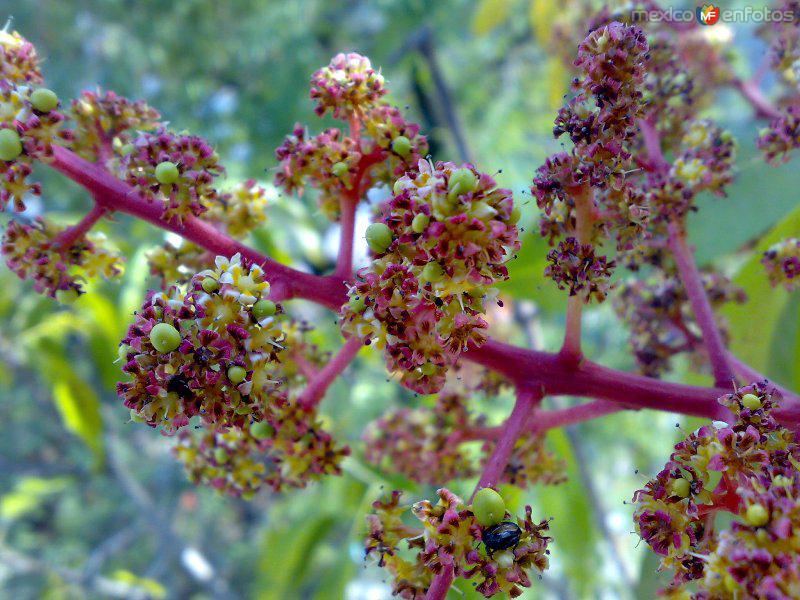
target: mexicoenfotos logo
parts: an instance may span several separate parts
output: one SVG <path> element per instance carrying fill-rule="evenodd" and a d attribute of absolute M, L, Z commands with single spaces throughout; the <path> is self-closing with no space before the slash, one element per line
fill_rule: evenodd
<path fill-rule="evenodd" d="M 710 26 L 715 24 L 719 21 L 720 13 L 720 9 L 712 4 L 710 4 L 696 7 L 696 16 L 697 20 L 701 25 Z"/>

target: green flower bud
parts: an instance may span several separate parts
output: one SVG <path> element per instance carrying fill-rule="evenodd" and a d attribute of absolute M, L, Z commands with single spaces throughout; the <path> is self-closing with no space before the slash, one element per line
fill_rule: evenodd
<path fill-rule="evenodd" d="M 162 184 L 173 184 L 178 180 L 180 173 L 176 164 L 169 161 L 163 161 L 156 166 L 155 171 L 155 176 L 158 182 Z"/>
<path fill-rule="evenodd" d="M 222 464 L 228 461 L 228 455 L 227 451 L 223 448 L 216 448 L 214 452 L 214 457 L 217 463 Z"/>
<path fill-rule="evenodd" d="M 421 371 L 424 375 L 429 376 L 433 375 L 436 371 L 436 364 L 429 362 L 427 362 L 420 367 Z"/>
<path fill-rule="evenodd" d="M 474 496 L 472 507 L 472 511 L 478 523 L 482 526 L 487 527 L 502 522 L 504 518 L 506 509 L 503 499 L 496 491 L 490 488 L 482 488 Z"/>
<path fill-rule="evenodd" d="M 391 146 L 393 151 L 402 157 L 408 156 L 411 151 L 411 142 L 407 137 L 403 136 L 398 136 L 392 141 Z"/>
<path fill-rule="evenodd" d="M 125 156 L 131 153 L 135 148 L 134 144 L 130 143 L 123 145 L 119 147 L 118 152 L 121 156 Z"/>
<path fill-rule="evenodd" d="M 274 437 L 275 433 L 275 429 L 266 421 L 262 421 L 255 423 L 251 426 L 250 431 L 255 439 L 262 440 Z"/>
<path fill-rule="evenodd" d="M 399 195 L 405 188 L 404 182 L 398 179 L 393 185 L 393 194 L 395 195 Z"/>
<path fill-rule="evenodd" d="M 457 196 L 475 191 L 477 189 L 478 179 L 476 175 L 468 168 L 462 168 L 453 171 L 450 177 L 448 185 L 448 196 L 452 198 Z"/>
<path fill-rule="evenodd" d="M 682 498 L 687 498 L 690 494 L 690 482 L 682 477 L 672 481 L 670 485 L 670 491 L 672 495 Z"/>
<path fill-rule="evenodd" d="M 753 527 L 761 527 L 765 525 L 769 522 L 769 512 L 762 504 L 753 504 L 748 507 L 745 516 L 746 523 Z"/>
<path fill-rule="evenodd" d="M 227 375 L 229 380 L 235 385 L 237 385 L 245 380 L 247 373 L 245 369 L 240 366 L 236 365 L 230 367 L 227 371 Z"/>
<path fill-rule="evenodd" d="M 123 362 L 127 362 L 127 356 L 131 351 L 131 347 L 126 344 L 121 344 L 118 348 L 118 358 Z"/>
<path fill-rule="evenodd" d="M 167 353 L 177 349 L 181 342 L 181 336 L 177 329 L 168 323 L 158 323 L 151 330 L 149 338 L 151 343 L 156 350 L 161 353 Z"/>
<path fill-rule="evenodd" d="M 366 240 L 370 248 L 376 253 L 382 253 L 392 244 L 392 234 L 390 229 L 385 223 L 371 223 L 366 230 Z"/>
<path fill-rule="evenodd" d="M 421 279 L 433 283 L 441 281 L 445 275 L 445 271 L 438 262 L 433 261 L 427 264 L 424 268 L 420 276 Z"/>
<path fill-rule="evenodd" d="M 341 161 L 332 165 L 331 171 L 335 176 L 340 178 L 344 176 L 349 170 L 348 166 L 346 162 Z"/>
<path fill-rule="evenodd" d="M 130 412 L 130 418 L 132 422 L 139 423 L 143 423 L 145 422 L 145 418 L 141 416 L 133 409 L 131 409 Z"/>
<path fill-rule="evenodd" d="M 34 109 L 40 112 L 45 113 L 52 111 L 58 106 L 58 97 L 52 90 L 45 88 L 39 88 L 32 92 L 30 99 L 32 105 Z"/>
<path fill-rule="evenodd" d="M 74 288 L 71 288 L 63 290 L 56 290 L 56 299 L 59 303 L 66 304 L 72 304 L 80 297 L 80 293 Z"/>
<path fill-rule="evenodd" d="M 430 220 L 429 216 L 423 213 L 418 213 L 414 218 L 411 225 L 412 230 L 416 233 L 422 233 L 426 229 L 429 224 Z"/>
<path fill-rule="evenodd" d="M 262 299 L 255 303 L 252 308 L 254 317 L 259 320 L 266 318 L 275 314 L 277 309 L 276 304 L 270 300 L 266 299 Z"/>
<path fill-rule="evenodd" d="M 10 129 L 2 129 L 0 132 L 0 160 L 9 161 L 16 159 L 22 152 L 22 146 L 20 137 L 16 130 Z"/>
<path fill-rule="evenodd" d="M 348 302 L 349 307 L 353 313 L 361 313 L 365 308 L 365 299 L 361 296 L 356 296 L 351 298 Z"/>
<path fill-rule="evenodd" d="M 210 294 L 215 292 L 219 290 L 220 288 L 219 282 L 215 279 L 211 277 L 205 277 L 202 281 L 201 286 L 204 291 Z"/>
<path fill-rule="evenodd" d="M 753 394 L 749 393 L 742 396 L 742 403 L 744 407 L 752 411 L 762 408 L 762 402 L 760 398 Z"/>

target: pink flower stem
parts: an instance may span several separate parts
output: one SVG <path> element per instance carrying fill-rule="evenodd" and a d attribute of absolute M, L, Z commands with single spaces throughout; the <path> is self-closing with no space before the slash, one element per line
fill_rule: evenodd
<path fill-rule="evenodd" d="M 560 352 L 565 359 L 577 363 L 582 359 L 581 340 L 581 322 L 584 299 L 579 293 L 568 298 L 565 332 L 564 340 Z M 583 186 L 571 191 L 575 206 L 575 225 L 574 232 L 580 244 L 590 244 L 594 218 L 592 211 L 592 189 L 588 186 Z"/>
<path fill-rule="evenodd" d="M 168 221 L 162 218 L 163 209 L 159 204 L 147 201 L 128 185 L 101 167 L 82 158 L 65 148 L 56 146 L 51 167 L 83 186 L 92 194 L 97 204 L 110 211 L 118 211 L 140 218 L 166 230 L 171 231 L 212 252 L 229 257 L 237 253 L 259 264 L 264 268 L 266 279 L 273 285 L 286 285 L 286 298 L 302 297 L 337 310 L 345 300 L 345 289 L 340 279 L 329 277 L 320 277 L 298 271 L 272 260 L 251 248 L 232 239 L 209 224 L 195 217 L 189 216 L 180 221 L 175 219 Z"/>
<path fill-rule="evenodd" d="M 532 413 L 543 397 L 541 390 L 526 388 L 518 388 L 517 399 L 511 413 L 502 427 L 502 432 L 478 482 L 473 492 L 470 503 L 476 492 L 485 487 L 493 487 L 498 485 L 501 477 L 507 465 L 515 444 L 526 429 L 526 425 Z M 439 600 L 445 598 L 453 579 L 452 565 L 437 575 L 434 579 L 426 595 L 426 600 Z"/>
<path fill-rule="evenodd" d="M 651 169 L 665 171 L 669 168 L 669 164 L 665 158 L 662 150 L 660 137 L 651 117 L 647 117 L 638 121 L 645 146 L 648 156 Z"/>
<path fill-rule="evenodd" d="M 106 214 L 107 210 L 106 208 L 95 203 L 87 214 L 76 224 L 66 229 L 59 234 L 55 240 L 56 244 L 65 249 L 69 248 L 86 235 L 91 228 Z"/>
<path fill-rule="evenodd" d="M 568 395 L 604 400 L 629 408 L 646 408 L 716 419 L 726 417 L 726 411 L 717 403 L 717 399 L 731 390 L 728 382 L 722 387 L 700 387 L 662 381 L 607 368 L 587 360 L 575 365 L 556 354 L 521 348 L 489 339 L 480 347 L 469 349 L 462 357 L 506 376 L 519 387 L 543 388 L 547 395 Z M 144 199 L 129 186 L 102 168 L 81 158 L 64 148 L 56 147 L 54 160 L 50 165 L 90 191 L 99 205 L 108 209 L 132 215 L 179 235 L 211 252 L 227 256 L 240 252 L 243 256 L 262 265 L 275 292 L 279 290 L 283 299 L 303 298 L 337 311 L 346 300 L 346 289 L 340 278 L 316 276 L 287 267 L 230 238 L 210 225 L 192 216 L 180 222 L 163 220 L 161 206 Z M 800 424 L 800 409 L 782 408 L 775 414 L 783 424 Z"/>
<path fill-rule="evenodd" d="M 486 465 L 473 494 L 481 488 L 498 485 L 518 438 L 525 432 L 531 414 L 543 397 L 542 390 L 519 387 L 514 408 L 502 427 L 502 431 L 495 448 Z"/>
<path fill-rule="evenodd" d="M 676 263 L 680 278 L 685 288 L 698 325 L 703 335 L 703 341 L 706 347 L 714 376 L 716 385 L 721 387 L 730 384 L 734 378 L 733 373 L 729 364 L 724 342 L 702 282 L 701 277 L 687 243 L 683 227 L 672 221 L 669 225 L 669 245 Z"/>
<path fill-rule="evenodd" d="M 769 386 L 778 391 L 784 399 L 796 404 L 800 404 L 800 396 L 781 386 L 771 381 L 764 375 L 755 369 L 743 362 L 730 352 L 727 352 L 726 355 L 729 363 L 732 367 L 735 373 L 745 380 L 745 383 L 764 382 L 769 382 Z"/>
<path fill-rule="evenodd" d="M 744 80 L 736 77 L 731 84 L 754 109 L 757 117 L 774 119 L 782 116 L 781 111 L 774 106 L 763 94 L 758 85 L 758 77 L 751 80 Z"/>
<path fill-rule="evenodd" d="M 527 429 L 536 433 L 543 433 L 550 429 L 554 429 L 595 419 L 624 410 L 624 406 L 615 402 L 599 400 L 586 403 L 566 408 L 545 411 L 541 410 L 535 411 L 527 423 Z M 496 439 L 503 434 L 503 426 L 497 427 L 480 427 L 470 428 L 462 431 L 458 441 L 487 440 Z"/>
<path fill-rule="evenodd" d="M 308 383 L 300 397 L 298 403 L 305 408 L 314 408 L 323 398 L 328 389 L 333 382 L 347 367 L 355 357 L 363 345 L 363 341 L 357 337 L 350 337 L 327 365 L 319 371 Z"/>
<path fill-rule="evenodd" d="M 334 274 L 344 280 L 351 278 L 353 267 L 353 258 L 354 236 L 356 213 L 358 202 L 358 198 L 354 198 L 349 194 L 341 197 L 340 202 L 340 210 L 341 214 L 340 223 L 340 237 L 339 248 L 336 267 Z"/>
<path fill-rule="evenodd" d="M 441 572 L 435 576 L 425 596 L 425 600 L 444 600 L 447 596 L 450 587 L 454 578 L 454 569 L 452 564 L 445 564 Z"/>

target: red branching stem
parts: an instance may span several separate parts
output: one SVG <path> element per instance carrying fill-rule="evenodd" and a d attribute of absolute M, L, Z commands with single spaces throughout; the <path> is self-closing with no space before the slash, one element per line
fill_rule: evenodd
<path fill-rule="evenodd" d="M 441 572 L 433 579 L 432 583 L 427 592 L 424 600 L 444 600 L 447 596 L 450 587 L 454 578 L 454 569 L 452 564 L 445 564 Z"/>
<path fill-rule="evenodd" d="M 128 185 L 98 165 L 87 161 L 65 148 L 56 146 L 54 150 L 54 158 L 50 166 L 86 188 L 93 196 L 97 204 L 111 211 L 118 211 L 135 216 L 176 234 L 212 252 L 229 257 L 237 253 L 261 265 L 264 269 L 266 278 L 272 285 L 285 286 L 286 294 L 284 298 L 302 297 L 336 310 L 344 303 L 345 291 L 339 279 L 330 277 L 324 278 L 301 272 L 274 261 L 251 248 L 232 239 L 208 223 L 191 216 L 179 221 L 175 219 L 167 221 L 162 218 L 163 209 L 159 204 L 147 201 Z"/>
<path fill-rule="evenodd" d="M 343 280 L 349 279 L 352 273 L 355 224 L 358 198 L 353 198 L 352 194 L 346 194 L 341 197 L 340 202 L 340 210 L 341 214 L 340 223 L 340 237 L 338 254 L 335 275 Z"/>
<path fill-rule="evenodd" d="M 630 408 L 647 408 L 715 419 L 725 419 L 728 413 L 716 402 L 718 398 L 731 390 L 728 382 L 722 387 L 700 387 L 662 381 L 607 368 L 587 360 L 575 365 L 556 354 L 524 349 L 490 339 L 479 348 L 470 348 L 463 357 L 507 376 L 518 387 L 543 388 L 547 395 L 570 395 L 609 401 Z M 340 278 L 317 276 L 301 272 L 271 260 L 254 250 L 228 237 L 210 225 L 194 217 L 168 222 L 161 218 L 162 210 L 158 204 L 146 201 L 129 186 L 97 165 L 84 160 L 65 148 L 57 147 L 51 166 L 83 186 L 93 194 L 97 203 L 108 209 L 132 215 L 175 233 L 212 252 L 228 256 L 238 253 L 262 265 L 272 286 L 271 298 L 280 293 L 279 299 L 304 298 L 337 311 L 346 300 L 346 289 Z M 778 417 L 784 424 L 800 423 L 800 407 L 785 407 L 776 412 Z"/>
<path fill-rule="evenodd" d="M 582 359 L 581 340 L 581 322 L 584 299 L 579 293 L 568 298 L 566 317 L 565 335 L 560 353 L 563 357 L 576 363 Z M 574 232 L 580 244 L 590 243 L 594 220 L 593 211 L 592 189 L 588 186 L 583 186 L 574 190 L 573 197 L 575 205 L 575 225 Z"/>
<path fill-rule="evenodd" d="M 782 117 L 781 111 L 774 106 L 763 94 L 758 85 L 758 78 L 747 80 L 736 78 L 732 81 L 732 85 L 755 110 L 756 116 L 772 119 Z"/>
<path fill-rule="evenodd" d="M 622 404 L 603 400 L 597 400 L 566 408 L 550 410 L 537 410 L 528 420 L 527 429 L 536 433 L 543 433 L 551 429 L 558 428 L 600 418 L 604 416 L 622 411 L 626 408 Z M 503 426 L 497 427 L 476 427 L 467 429 L 460 433 L 458 441 L 485 440 L 496 439 L 503 434 Z"/>
<path fill-rule="evenodd" d="M 647 117 L 638 121 L 647 154 L 649 159 L 650 167 L 654 170 L 659 170 L 664 171 L 669 168 L 669 164 L 665 158 L 662 150 L 660 137 L 655 127 L 652 117 Z"/>
<path fill-rule="evenodd" d="M 314 408 L 323 398 L 328 389 L 333 382 L 347 367 L 352 361 L 363 345 L 362 340 L 356 336 L 348 339 L 338 352 L 309 382 L 300 397 L 298 403 L 305 408 Z"/>
<path fill-rule="evenodd" d="M 515 444 L 525 430 L 532 412 L 541 400 L 543 395 L 541 390 L 525 388 L 519 388 L 514 408 L 502 427 L 502 431 L 494 450 L 487 463 L 473 494 L 481 488 L 498 485 L 503 472 L 507 465 Z"/>
<path fill-rule="evenodd" d="M 107 209 L 99 204 L 95 203 L 87 214 L 77 223 L 61 232 L 56 238 L 55 242 L 62 248 L 66 249 L 85 236 L 92 227 L 107 213 Z"/>
<path fill-rule="evenodd" d="M 757 382 L 761 382 L 768 381 L 769 385 L 780 393 L 784 400 L 796 404 L 800 404 L 800 396 L 782 386 L 771 381 L 764 375 L 752 367 L 743 362 L 730 352 L 726 353 L 728 361 L 735 373 L 745 380 L 746 384 Z"/>
<path fill-rule="evenodd" d="M 672 221 L 669 225 L 669 245 L 676 263 L 680 278 L 685 288 L 698 325 L 703 335 L 703 341 L 707 350 L 716 384 L 721 387 L 729 384 L 733 379 L 733 373 L 729 364 L 722 335 L 715 319 L 714 313 L 703 285 L 701 277 L 687 243 L 683 227 Z"/>

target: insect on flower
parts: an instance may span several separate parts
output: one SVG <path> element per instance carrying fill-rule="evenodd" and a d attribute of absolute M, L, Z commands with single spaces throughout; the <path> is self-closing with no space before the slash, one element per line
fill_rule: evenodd
<path fill-rule="evenodd" d="M 520 540 L 522 532 L 521 528 L 515 523 L 510 521 L 504 521 L 483 530 L 482 537 L 483 542 L 490 559 L 494 552 L 511 548 L 516 548 Z"/>

